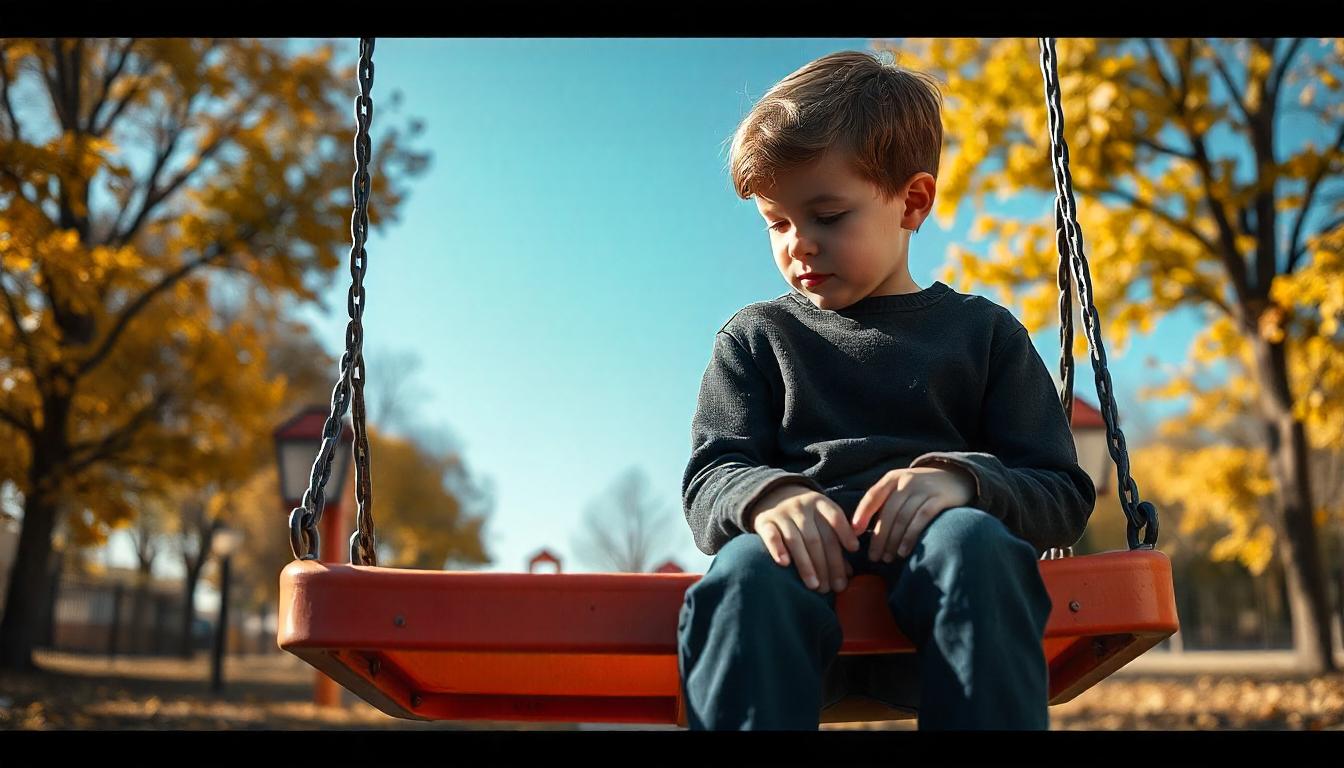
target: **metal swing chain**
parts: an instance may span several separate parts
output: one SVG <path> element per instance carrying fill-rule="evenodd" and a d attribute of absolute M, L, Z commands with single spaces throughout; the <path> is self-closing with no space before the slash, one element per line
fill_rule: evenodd
<path fill-rule="evenodd" d="M 331 410 L 323 428 L 323 440 L 300 506 L 292 511 L 289 519 L 291 547 L 296 559 L 317 560 L 319 551 L 318 525 L 325 505 L 324 488 L 330 475 L 332 461 L 342 428 L 342 420 L 353 395 L 352 419 L 355 433 L 353 450 L 356 475 L 357 529 L 350 539 L 350 562 L 357 565 L 376 565 L 376 549 L 371 509 L 372 503 L 363 388 L 366 378 L 362 346 L 362 314 L 365 307 L 363 280 L 367 263 L 365 245 L 368 229 L 368 204 L 370 189 L 369 159 L 370 153 L 369 127 L 373 116 L 371 93 L 374 71 L 372 59 L 374 38 L 361 38 L 357 75 L 360 91 L 355 101 L 356 134 L 354 144 L 356 171 L 352 181 L 354 209 L 351 222 L 352 246 L 350 253 L 351 286 L 348 293 L 348 312 L 350 319 L 346 331 L 346 349 L 340 361 L 340 376 L 332 394 Z"/>
<path fill-rule="evenodd" d="M 1100 328 L 1100 321 L 1094 304 L 1090 269 L 1083 251 L 1081 231 L 1076 219 L 1076 210 L 1068 161 L 1069 153 L 1063 134 L 1063 111 L 1061 106 L 1055 38 L 1039 38 L 1041 51 L 1040 64 L 1043 75 L 1051 142 L 1051 162 L 1056 190 L 1057 245 L 1060 256 L 1058 282 L 1061 292 L 1059 305 L 1061 325 L 1061 399 L 1066 415 L 1071 418 L 1073 403 L 1073 311 L 1069 270 L 1071 265 L 1073 285 L 1077 287 L 1084 320 L 1084 329 L 1089 345 L 1100 407 L 1108 435 L 1107 446 L 1117 468 L 1120 503 L 1127 518 L 1126 537 L 1130 549 L 1155 547 L 1159 529 L 1157 510 L 1151 502 L 1140 500 L 1138 488 L 1131 475 L 1125 438 L 1118 424 L 1118 416 Z M 1141 543 L 1137 533 L 1146 527 Z"/>

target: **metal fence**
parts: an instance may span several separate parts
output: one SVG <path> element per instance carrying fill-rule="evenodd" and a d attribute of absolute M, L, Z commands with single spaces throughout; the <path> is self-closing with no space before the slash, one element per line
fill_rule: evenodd
<path fill-rule="evenodd" d="M 67 576 L 57 583 L 37 645 L 57 651 L 114 655 L 170 655 L 179 652 L 184 606 L 181 590 L 161 587 L 140 590 L 128 585 Z M 227 648 L 229 653 L 266 653 L 276 650 L 274 622 L 264 613 L 247 615 L 231 609 Z M 214 637 L 213 620 L 198 616 L 191 622 L 191 651 L 209 651 Z"/>

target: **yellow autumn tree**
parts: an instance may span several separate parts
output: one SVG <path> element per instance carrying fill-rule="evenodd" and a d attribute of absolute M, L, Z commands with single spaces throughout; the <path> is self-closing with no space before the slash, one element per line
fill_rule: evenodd
<path fill-rule="evenodd" d="M 1064 39 L 1057 42 L 1064 125 L 1084 247 L 1092 268 L 1094 298 L 1108 347 L 1122 351 L 1131 332 L 1149 333 L 1166 313 L 1194 306 L 1207 322 L 1190 352 L 1189 365 L 1148 395 L 1189 396 L 1190 410 L 1166 425 L 1164 434 L 1204 434 L 1203 446 L 1135 451 L 1134 473 L 1142 493 L 1164 507 L 1180 509 L 1186 525 L 1221 525 L 1228 533 L 1213 552 L 1261 568 L 1273 552 L 1286 573 L 1295 643 L 1308 669 L 1333 670 L 1319 528 L 1341 501 L 1314 498 L 1310 468 L 1313 452 L 1344 450 L 1344 259 L 1344 208 L 1338 193 L 1344 144 L 1344 40 Z M 962 288 L 993 286 L 1033 331 L 1057 320 L 1057 257 L 1049 137 L 1036 39 L 952 39 L 873 43 L 898 55 L 900 63 L 929 71 L 944 83 L 945 145 L 934 215 L 948 223 L 965 200 L 974 202 L 973 239 L 989 238 L 982 252 L 958 248 L 950 255 L 943 279 Z M 988 210 L 984 200 L 1033 193 L 1042 201 L 1040 217 L 1028 221 Z M 1231 447 L 1215 443 L 1219 426 L 1240 415 L 1259 423 L 1258 443 Z M 1289 112 L 1309 118 L 1312 130 L 1288 130 Z M 1086 339 L 1079 333 L 1074 352 L 1086 355 Z"/>
<path fill-rule="evenodd" d="M 381 562 L 392 567 L 428 569 L 455 569 L 485 565 L 491 562 L 485 551 L 482 530 L 488 519 L 491 495 L 470 474 L 460 454 L 452 450 L 432 448 L 419 438 L 382 433 L 370 429 L 371 479 L 377 500 L 374 518 Z"/>
<path fill-rule="evenodd" d="M 291 54 L 286 42 L 242 39 L 0 39 L 0 445 L 0 479 L 15 482 L 23 497 L 22 531 L 0 635 L 0 668 L 31 668 L 32 639 L 57 513 L 74 514 L 97 531 L 126 523 L 135 511 L 118 488 L 129 472 L 140 485 L 228 490 L 249 474 L 284 396 L 285 381 L 266 376 L 265 336 L 272 320 L 292 301 L 313 301 L 350 253 L 354 70 L 335 66 L 332 46 Z M 370 225 L 392 219 L 405 194 L 393 182 L 424 169 L 427 157 L 405 149 L 404 131 L 386 127 L 372 152 Z M 215 311 L 225 290 L 241 299 L 231 317 Z M 218 499 L 205 500 L 212 510 L 228 508 Z"/>

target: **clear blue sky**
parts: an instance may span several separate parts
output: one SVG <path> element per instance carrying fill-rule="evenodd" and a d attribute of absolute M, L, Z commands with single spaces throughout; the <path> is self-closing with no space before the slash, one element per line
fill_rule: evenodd
<path fill-rule="evenodd" d="M 418 354 L 416 421 L 448 430 L 458 442 L 471 472 L 488 479 L 495 491 L 495 510 L 485 530 L 494 571 L 519 571 L 542 546 L 559 554 L 567 571 L 593 570 L 577 560 L 572 543 L 585 508 L 629 466 L 644 470 L 654 496 L 672 519 L 664 551 L 690 571 L 703 572 L 711 560 L 696 549 L 681 512 L 680 481 L 690 449 L 689 424 L 715 332 L 739 308 L 789 290 L 770 258 L 767 236 L 753 203 L 736 198 L 727 177 L 725 140 L 756 99 L 775 82 L 808 61 L 835 50 L 867 48 L 867 39 L 380 39 L 375 50 L 374 135 L 389 124 L 391 89 L 403 91 L 402 112 L 426 121 L 419 146 L 434 153 L 430 170 L 413 182 L 398 223 L 369 239 L 365 358 L 392 351 Z M 1123 425 L 1136 421 L 1144 357 L 1180 361 L 1196 325 L 1176 315 L 1111 359 Z M 968 244 L 969 209 L 945 231 L 931 218 L 911 243 L 911 272 L 922 287 L 935 279 L 950 243 Z M 331 313 L 308 312 L 318 337 L 333 352 L 343 345 L 348 274 L 343 268 L 325 298 Z M 1057 330 L 1038 333 L 1037 346 L 1053 374 L 1057 363 Z M 1079 359 L 1077 392 L 1095 402 L 1089 363 Z M 1021 215 L 1049 217 L 1049 202 L 1009 202 Z M 354 63 L 358 44 L 350 39 L 340 53 L 342 63 Z"/>

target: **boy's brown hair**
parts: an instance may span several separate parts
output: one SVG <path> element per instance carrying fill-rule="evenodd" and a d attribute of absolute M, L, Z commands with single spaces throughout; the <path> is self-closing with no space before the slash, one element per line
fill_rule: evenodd
<path fill-rule="evenodd" d="M 733 136 L 728 166 L 736 193 L 747 200 L 763 185 L 769 185 L 777 174 L 811 162 L 833 147 L 847 151 L 858 174 L 876 185 L 885 199 L 890 201 L 916 172 L 927 172 L 936 177 L 942 141 L 941 93 L 936 81 L 928 75 L 885 62 L 869 52 L 841 51 L 816 59 L 784 78 L 767 92 L 740 123 Z"/>

